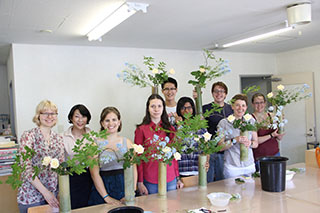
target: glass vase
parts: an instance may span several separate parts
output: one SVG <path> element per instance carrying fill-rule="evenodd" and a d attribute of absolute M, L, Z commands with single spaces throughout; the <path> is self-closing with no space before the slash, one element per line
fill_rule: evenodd
<path fill-rule="evenodd" d="M 132 165 L 128 168 L 124 169 L 124 173 L 125 191 L 125 201 L 126 205 L 133 205 L 135 200 L 134 183 L 134 178 L 133 165 Z"/>
<path fill-rule="evenodd" d="M 201 189 L 207 188 L 207 175 L 206 168 L 207 156 L 203 154 L 201 154 L 200 156 L 199 154 L 198 161 L 198 170 L 199 174 L 198 183 L 200 189 L 203 188 Z"/>
<path fill-rule="evenodd" d="M 60 204 L 59 211 L 61 213 L 71 213 L 71 207 L 70 192 L 69 175 L 60 175 L 58 176 L 59 190 L 59 206 Z"/>
<path fill-rule="evenodd" d="M 163 162 L 159 162 L 158 165 L 158 193 L 159 197 L 166 197 L 167 191 L 167 165 Z"/>
<path fill-rule="evenodd" d="M 240 143 L 240 161 L 247 161 L 248 159 L 248 149 L 244 144 Z M 240 132 L 240 136 L 247 136 L 245 137 L 249 138 L 249 132 L 247 131 L 243 131 L 245 132 Z"/>

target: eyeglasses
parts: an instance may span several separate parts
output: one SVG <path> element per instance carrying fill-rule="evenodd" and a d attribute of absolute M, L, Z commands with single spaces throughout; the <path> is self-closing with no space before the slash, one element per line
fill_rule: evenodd
<path fill-rule="evenodd" d="M 260 105 L 265 104 L 265 102 L 254 102 L 255 105 Z"/>
<path fill-rule="evenodd" d="M 163 90 L 164 92 L 175 91 L 177 89 L 175 88 L 164 88 Z"/>
<path fill-rule="evenodd" d="M 225 90 L 215 90 L 212 92 L 217 93 L 225 93 Z"/>
<path fill-rule="evenodd" d="M 191 110 L 192 108 L 192 106 L 190 106 L 184 107 L 184 106 L 180 109 L 185 110 Z"/>
<path fill-rule="evenodd" d="M 52 116 L 53 117 L 57 117 L 58 113 L 40 113 L 40 115 L 42 115 L 46 117 Z"/>

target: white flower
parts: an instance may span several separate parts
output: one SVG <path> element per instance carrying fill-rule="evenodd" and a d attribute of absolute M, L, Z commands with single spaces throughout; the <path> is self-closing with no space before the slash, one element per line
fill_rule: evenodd
<path fill-rule="evenodd" d="M 278 106 L 278 110 L 282 111 L 283 110 L 283 106 Z"/>
<path fill-rule="evenodd" d="M 273 105 L 272 107 L 271 105 L 268 109 L 268 111 L 272 112 L 274 109 Z"/>
<path fill-rule="evenodd" d="M 212 135 L 213 134 L 211 134 L 207 132 L 203 134 L 203 138 L 204 137 L 206 142 L 210 140 Z"/>
<path fill-rule="evenodd" d="M 48 166 L 49 165 L 51 161 L 51 157 L 50 156 L 46 156 L 46 158 L 45 156 L 42 162 L 43 167 L 44 166 Z"/>
<path fill-rule="evenodd" d="M 247 121 L 248 121 L 253 118 L 252 117 L 250 114 L 246 114 L 242 117 Z"/>
<path fill-rule="evenodd" d="M 54 158 L 53 158 L 50 163 L 51 168 L 56 169 L 59 167 L 59 163 L 58 159 Z"/>
<path fill-rule="evenodd" d="M 166 147 L 161 150 L 165 153 L 167 153 L 171 151 L 171 148 L 166 146 Z"/>
<path fill-rule="evenodd" d="M 231 115 L 230 114 L 227 118 L 228 121 L 232 123 L 234 122 L 235 118 L 235 116 Z"/>
<path fill-rule="evenodd" d="M 194 138 L 195 141 L 199 141 L 199 138 L 197 137 Z"/>
<path fill-rule="evenodd" d="M 134 151 L 139 154 L 142 154 L 144 151 L 144 147 L 141 145 L 133 144 Z"/>
<path fill-rule="evenodd" d="M 204 68 L 200 68 L 199 70 L 202 74 L 203 73 L 206 71 Z"/>
<path fill-rule="evenodd" d="M 277 89 L 282 91 L 283 89 L 284 91 L 284 86 L 280 84 L 280 85 L 277 86 Z"/>
<path fill-rule="evenodd" d="M 179 152 L 175 152 L 177 153 L 174 153 L 174 156 L 175 160 L 181 160 L 181 154 Z"/>
<path fill-rule="evenodd" d="M 272 98 L 273 97 L 273 93 L 271 92 L 267 94 L 267 98 Z"/>
<path fill-rule="evenodd" d="M 152 71 L 153 74 L 157 74 L 159 72 L 158 69 L 154 68 Z"/>
<path fill-rule="evenodd" d="M 169 72 L 171 75 L 175 74 L 175 71 L 172 67 L 169 71 Z"/>

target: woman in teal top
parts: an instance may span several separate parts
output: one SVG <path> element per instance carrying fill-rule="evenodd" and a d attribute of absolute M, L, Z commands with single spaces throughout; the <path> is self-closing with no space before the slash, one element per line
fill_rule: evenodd
<path fill-rule="evenodd" d="M 120 200 L 124 199 L 124 183 L 123 162 L 118 162 L 118 159 L 121 159 L 126 151 L 132 147 L 132 142 L 128 139 L 119 135 L 121 128 L 121 120 L 120 112 L 114 107 L 106 107 L 102 112 L 100 116 L 100 120 L 101 130 L 107 129 L 108 134 L 107 139 L 98 140 L 97 144 L 101 150 L 103 150 L 99 157 L 99 166 L 97 165 L 90 169 L 91 176 L 94 183 L 94 186 L 90 196 L 89 205 L 96 205 L 104 203 L 113 204 L 120 204 Z"/>

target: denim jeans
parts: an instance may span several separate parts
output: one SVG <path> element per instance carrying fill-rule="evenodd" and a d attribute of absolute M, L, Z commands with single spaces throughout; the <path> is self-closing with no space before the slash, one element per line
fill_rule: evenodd
<path fill-rule="evenodd" d="M 255 163 L 256 172 L 259 172 L 260 170 L 260 166 L 259 161 L 258 159 Z M 275 156 L 280 156 L 280 152 L 279 152 L 274 155 Z"/>
<path fill-rule="evenodd" d="M 144 181 L 144 185 L 145 185 L 147 189 L 149 194 L 153 194 L 158 193 L 158 184 L 153 184 L 145 180 Z M 175 179 L 169 182 L 167 182 L 167 191 L 176 190 L 177 181 L 176 178 Z"/>
<path fill-rule="evenodd" d="M 210 163 L 209 169 L 207 173 L 207 182 L 209 183 L 215 181 L 223 180 L 224 178 L 223 172 L 224 162 L 224 153 L 213 153 L 215 154 L 211 154 L 210 156 L 209 165 Z"/>

